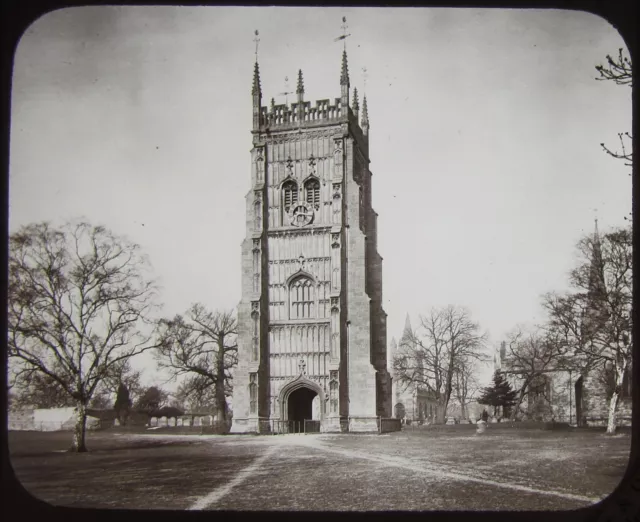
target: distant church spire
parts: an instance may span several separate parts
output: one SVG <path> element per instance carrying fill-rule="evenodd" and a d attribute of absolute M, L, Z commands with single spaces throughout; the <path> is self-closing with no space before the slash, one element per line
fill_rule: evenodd
<path fill-rule="evenodd" d="M 410 321 L 409 313 L 406 316 L 404 329 L 399 343 L 401 345 L 411 343 L 413 338 L 413 333 Z"/>
<path fill-rule="evenodd" d="M 593 238 L 592 254 L 589 279 L 589 293 L 595 296 L 605 290 L 604 277 L 603 269 L 604 270 L 602 255 L 601 244 L 598 228 L 598 221 L 596 217 Z"/>

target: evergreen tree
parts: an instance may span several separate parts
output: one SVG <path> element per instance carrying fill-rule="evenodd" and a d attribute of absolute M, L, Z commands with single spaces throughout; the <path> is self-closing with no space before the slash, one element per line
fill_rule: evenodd
<path fill-rule="evenodd" d="M 114 406 L 115 413 L 120 425 L 125 426 L 129 416 L 132 403 L 129 392 L 127 386 L 121 383 L 118 388 L 116 400 Z"/>
<path fill-rule="evenodd" d="M 479 404 L 486 405 L 494 407 L 494 417 L 497 413 L 497 408 L 502 406 L 503 412 L 503 416 L 507 416 L 510 409 L 517 403 L 517 392 L 512 389 L 510 384 L 498 370 L 494 374 L 492 385 L 483 389 L 482 394 L 478 401 Z"/>

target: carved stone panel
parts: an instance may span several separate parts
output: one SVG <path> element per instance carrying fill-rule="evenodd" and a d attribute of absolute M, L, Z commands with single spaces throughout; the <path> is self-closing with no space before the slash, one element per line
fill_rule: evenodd
<path fill-rule="evenodd" d="M 264 148 L 265 147 L 257 147 L 255 152 L 256 172 L 256 183 L 260 184 L 264 182 L 265 176 Z"/>

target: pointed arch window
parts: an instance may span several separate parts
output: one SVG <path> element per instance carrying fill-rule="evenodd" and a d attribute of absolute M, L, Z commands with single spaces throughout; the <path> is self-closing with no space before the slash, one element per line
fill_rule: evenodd
<path fill-rule="evenodd" d="M 307 277 L 297 277 L 291 284 L 289 289 L 290 313 L 290 319 L 302 319 L 313 318 L 315 313 L 315 289 L 312 280 Z"/>
<path fill-rule="evenodd" d="M 257 373 L 251 373 L 250 376 L 249 392 L 250 400 L 250 413 L 253 414 L 257 413 L 258 386 L 257 385 Z"/>
<path fill-rule="evenodd" d="M 289 212 L 290 208 L 298 201 L 298 189 L 296 181 L 289 180 L 283 184 L 282 188 L 283 206 L 285 212 Z"/>
<path fill-rule="evenodd" d="M 262 209 L 261 202 L 257 200 L 254 204 L 254 227 L 256 231 L 261 229 L 262 225 Z"/>
<path fill-rule="evenodd" d="M 320 182 L 316 179 L 309 179 L 305 184 L 305 197 L 308 204 L 312 205 L 315 210 L 318 210 L 320 205 Z"/>

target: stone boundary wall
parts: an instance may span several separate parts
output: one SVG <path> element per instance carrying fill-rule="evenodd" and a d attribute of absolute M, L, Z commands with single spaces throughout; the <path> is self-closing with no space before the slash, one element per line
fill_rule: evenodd
<path fill-rule="evenodd" d="M 395 418 L 380 418 L 379 423 L 379 430 L 381 434 L 390 432 L 401 431 L 402 427 L 401 419 Z"/>
<path fill-rule="evenodd" d="M 31 431 L 35 430 L 34 415 L 34 409 L 28 410 L 8 411 L 8 431 Z"/>
<path fill-rule="evenodd" d="M 8 431 L 62 431 L 73 430 L 75 426 L 75 412 L 74 408 L 52 408 L 50 409 L 30 409 L 10 411 L 8 415 Z M 87 416 L 87 429 L 96 429 L 100 424 L 100 420 L 91 416 Z"/>

